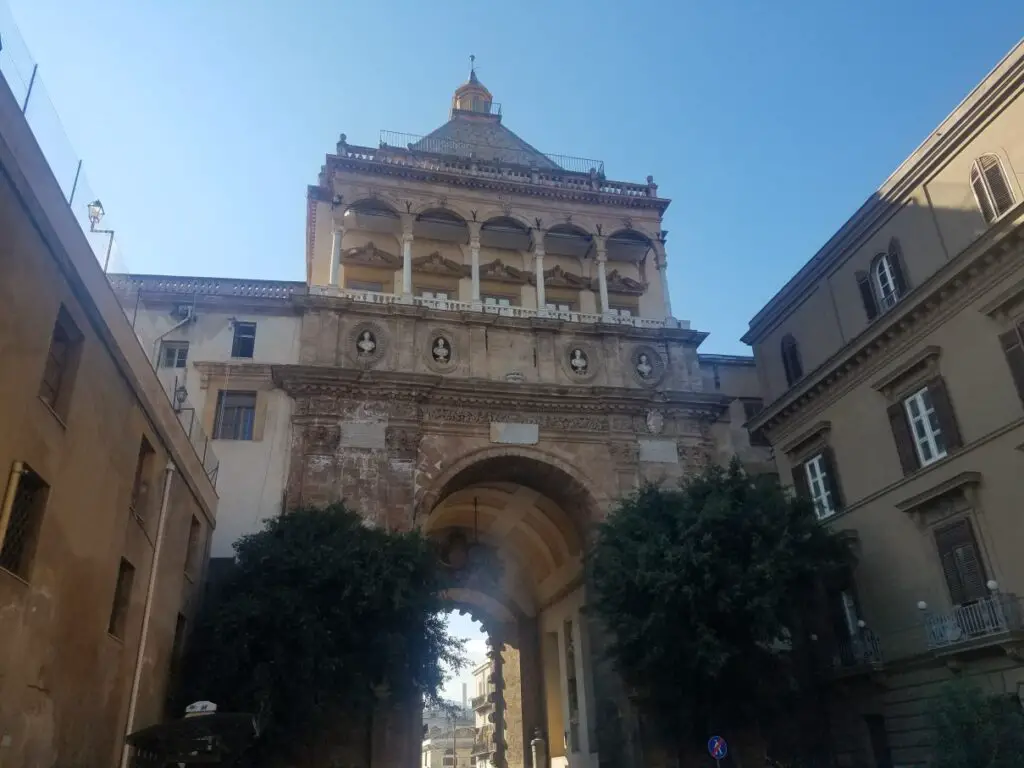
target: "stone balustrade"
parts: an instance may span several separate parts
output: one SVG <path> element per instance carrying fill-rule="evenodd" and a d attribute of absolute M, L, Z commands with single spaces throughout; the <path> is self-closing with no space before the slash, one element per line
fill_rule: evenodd
<path fill-rule="evenodd" d="M 429 298 L 387 293 L 341 289 L 333 286 L 310 286 L 309 295 L 344 298 L 363 303 L 380 305 L 403 304 L 424 307 L 437 310 L 459 312 L 479 312 L 507 317 L 526 319 L 533 318 L 555 319 L 574 323 L 595 324 L 599 323 L 649 329 L 676 328 L 689 330 L 689 321 L 669 320 L 630 316 L 593 314 L 572 311 L 568 312 L 513 306 L 499 306 L 448 299 Z"/>

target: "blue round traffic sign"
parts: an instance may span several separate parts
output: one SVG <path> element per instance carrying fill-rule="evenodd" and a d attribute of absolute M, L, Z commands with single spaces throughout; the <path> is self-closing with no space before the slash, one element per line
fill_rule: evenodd
<path fill-rule="evenodd" d="M 711 756 L 716 760 L 721 760 L 728 754 L 728 748 L 725 739 L 717 735 L 711 737 L 708 742 L 708 750 Z"/>

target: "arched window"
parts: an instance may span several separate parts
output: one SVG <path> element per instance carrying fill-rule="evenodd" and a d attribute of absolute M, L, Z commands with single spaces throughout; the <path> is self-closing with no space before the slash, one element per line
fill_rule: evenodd
<path fill-rule="evenodd" d="M 798 346 L 796 340 L 791 334 L 786 334 L 781 341 L 781 355 L 787 383 L 790 387 L 799 380 L 803 375 L 802 364 Z"/>
<path fill-rule="evenodd" d="M 887 251 L 877 254 L 871 262 L 869 271 L 856 273 L 868 321 L 874 320 L 880 312 L 884 312 L 891 308 L 906 295 L 908 288 L 906 282 L 901 249 L 898 239 L 892 238 Z"/>
<path fill-rule="evenodd" d="M 998 157 L 992 153 L 980 157 L 972 164 L 971 175 L 971 184 L 980 209 L 987 223 L 991 223 L 1001 216 L 1015 204 L 1014 195 Z"/>

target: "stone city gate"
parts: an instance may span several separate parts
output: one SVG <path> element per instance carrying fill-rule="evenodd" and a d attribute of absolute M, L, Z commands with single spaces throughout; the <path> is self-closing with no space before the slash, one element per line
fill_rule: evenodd
<path fill-rule="evenodd" d="M 710 423 L 721 411 L 717 398 L 697 393 L 605 393 L 568 398 L 554 386 L 444 380 L 419 374 L 311 366 L 275 366 L 274 378 L 295 402 L 287 498 L 288 504 L 322 504 L 342 498 L 374 524 L 401 530 L 417 526 L 437 542 L 456 583 L 447 594 L 453 607 L 467 611 L 482 624 L 490 637 L 494 710 L 491 737 L 495 766 L 521 768 L 531 765 L 530 742 L 538 735 L 545 741 L 546 762 L 555 766 L 597 765 L 599 748 L 622 723 L 605 722 L 626 709 L 613 676 L 596 672 L 594 644 L 600 642 L 586 616 L 583 559 L 590 527 L 604 516 L 612 500 L 644 479 L 677 475 L 708 462 L 711 450 Z M 408 702 L 390 704 L 372 753 L 372 766 L 410 766 L 420 763 L 420 709 Z M 681 461 L 644 462 L 638 440 L 656 440 Z"/>

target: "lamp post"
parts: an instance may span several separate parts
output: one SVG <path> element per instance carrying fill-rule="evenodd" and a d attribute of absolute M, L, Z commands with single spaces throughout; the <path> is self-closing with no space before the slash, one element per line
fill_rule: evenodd
<path fill-rule="evenodd" d="M 97 229 L 97 225 L 106 214 L 99 198 L 87 204 L 88 219 L 90 224 L 90 232 L 101 234 L 107 234 L 109 237 L 102 271 L 106 274 L 108 270 L 114 235 L 114 231 L 109 229 Z"/>

